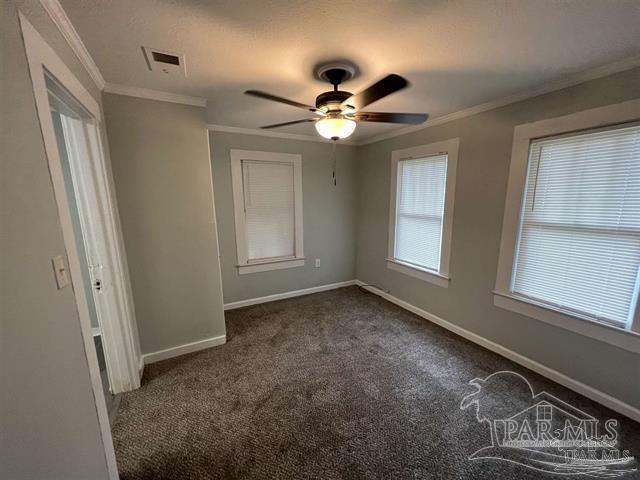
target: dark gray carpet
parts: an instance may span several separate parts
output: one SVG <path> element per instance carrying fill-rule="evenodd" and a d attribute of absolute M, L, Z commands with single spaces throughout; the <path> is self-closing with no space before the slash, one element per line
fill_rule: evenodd
<path fill-rule="evenodd" d="M 518 465 L 490 460 L 466 460 L 469 455 L 491 442 L 487 425 L 476 422 L 474 408 L 462 411 L 459 407 L 462 398 L 475 390 L 467 382 L 500 370 L 513 370 L 527 376 L 536 391 L 544 390 L 601 419 L 616 418 L 621 421 L 621 444 L 640 456 L 640 425 L 543 378 L 371 294 L 351 287 L 227 312 L 227 345 L 146 366 L 142 388 L 124 395 L 113 432 L 121 480 L 166 479 L 309 479 L 382 478 L 386 479 L 501 479 L 567 478 L 534 471 Z M 622 478 L 639 478 L 635 473 Z"/>

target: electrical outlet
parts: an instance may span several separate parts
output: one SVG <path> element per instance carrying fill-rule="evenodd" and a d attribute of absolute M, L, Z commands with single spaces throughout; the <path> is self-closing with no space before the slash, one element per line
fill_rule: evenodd
<path fill-rule="evenodd" d="M 321 260 L 318 258 L 316 258 L 315 261 L 315 267 L 318 268 L 321 266 Z"/>
<path fill-rule="evenodd" d="M 59 255 L 52 258 L 52 263 L 57 286 L 59 290 L 69 285 L 69 277 L 68 273 L 63 257 Z"/>

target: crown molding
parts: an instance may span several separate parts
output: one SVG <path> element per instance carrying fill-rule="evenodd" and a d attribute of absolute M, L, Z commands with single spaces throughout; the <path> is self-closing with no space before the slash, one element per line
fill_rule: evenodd
<path fill-rule="evenodd" d="M 318 135 L 313 135 L 295 134 L 282 132 L 278 132 L 270 130 L 236 127 L 212 124 L 207 125 L 208 130 L 216 132 L 221 132 L 238 134 L 253 135 L 276 138 L 281 138 L 293 140 L 326 143 L 333 143 L 331 139 L 326 139 Z M 349 145 L 353 146 L 359 144 L 348 140 L 341 140 L 338 145 Z"/>
<path fill-rule="evenodd" d="M 40 0 L 41 4 L 65 39 L 70 47 L 86 70 L 99 90 L 103 90 L 105 86 L 105 81 L 97 66 L 65 12 L 58 0 Z"/>
<path fill-rule="evenodd" d="M 104 86 L 104 92 L 107 93 L 122 95 L 161 101 L 188 105 L 202 107 L 206 107 L 207 100 L 204 98 L 173 93 L 137 87 L 108 83 Z"/>
<path fill-rule="evenodd" d="M 541 95 L 573 86 L 640 66 L 640 55 L 632 57 L 584 71 L 568 77 L 557 80 L 505 97 L 445 115 L 431 119 L 423 124 L 399 129 L 362 140 L 357 145 L 365 145 L 391 138 L 411 133 L 474 115 Z"/>

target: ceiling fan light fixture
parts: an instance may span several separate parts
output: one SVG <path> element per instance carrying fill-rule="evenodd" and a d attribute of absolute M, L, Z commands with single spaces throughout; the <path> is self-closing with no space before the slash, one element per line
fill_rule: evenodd
<path fill-rule="evenodd" d="M 353 76 L 356 70 L 343 65 L 330 64 L 321 67 L 318 77 L 329 82 L 333 86 L 333 90 L 320 93 L 315 100 L 315 105 L 306 104 L 258 90 L 246 90 L 245 94 L 312 112 L 317 116 L 313 117 L 262 126 L 260 128 L 267 129 L 285 127 L 298 124 L 313 122 L 319 135 L 327 139 L 336 140 L 347 138 L 353 134 L 358 123 L 362 122 L 371 123 L 388 123 L 416 125 L 426 122 L 428 114 L 412 113 L 377 112 L 365 111 L 365 107 L 407 87 L 409 83 L 406 79 L 396 74 L 389 74 L 358 93 L 354 94 L 348 91 L 339 89 L 339 85 Z"/>
<path fill-rule="evenodd" d="M 320 135 L 325 138 L 335 140 L 349 137 L 356 130 L 356 123 L 353 119 L 346 118 L 341 115 L 337 116 L 328 115 L 325 117 L 315 122 L 315 128 Z"/>

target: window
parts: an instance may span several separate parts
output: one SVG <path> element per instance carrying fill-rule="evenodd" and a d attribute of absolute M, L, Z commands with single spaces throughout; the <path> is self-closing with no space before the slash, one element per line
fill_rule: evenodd
<path fill-rule="evenodd" d="M 622 327 L 632 318 L 640 261 L 640 126 L 567 136 L 563 138 L 538 140 L 531 143 L 529 164 L 511 292 Z"/>
<path fill-rule="evenodd" d="M 301 159 L 301 155 L 238 150 L 231 150 L 231 157 L 238 265 L 240 274 L 295 267 L 304 265 L 303 253 Z"/>
<path fill-rule="evenodd" d="M 631 101 L 516 128 L 494 302 L 499 306 L 635 351 L 640 351 L 640 337 L 633 332 L 638 330 L 637 309 L 640 281 L 640 123 L 634 122 L 640 115 L 640 101 Z"/>
<path fill-rule="evenodd" d="M 439 271 L 441 248 L 442 228 L 444 213 L 444 200 L 447 158 L 447 154 L 438 154 L 423 158 L 402 160 L 398 161 L 398 183 L 397 190 L 395 259 L 434 271 Z"/>
<path fill-rule="evenodd" d="M 458 147 L 458 138 L 428 145 L 393 152 L 391 174 L 392 182 L 390 208 L 389 255 L 387 259 L 387 267 L 444 287 L 448 287 L 449 259 L 454 189 Z"/>

